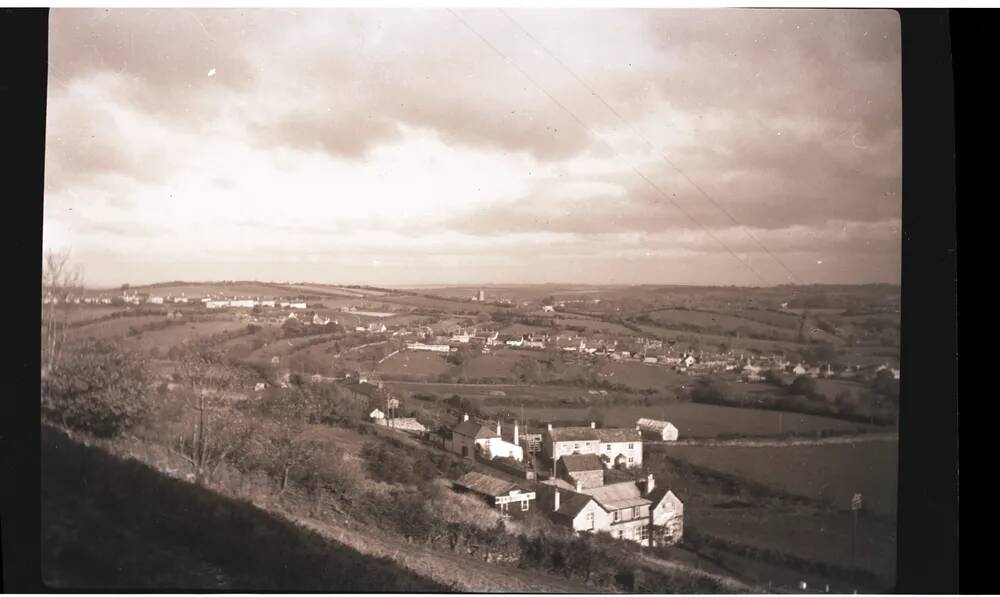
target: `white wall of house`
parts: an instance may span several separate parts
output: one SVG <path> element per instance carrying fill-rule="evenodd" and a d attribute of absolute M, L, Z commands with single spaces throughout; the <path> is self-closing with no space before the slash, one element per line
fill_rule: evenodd
<path fill-rule="evenodd" d="M 512 458 L 518 461 L 523 461 L 524 457 L 524 453 L 521 446 L 499 439 L 488 440 L 488 454 L 491 459 L 501 457 Z"/>

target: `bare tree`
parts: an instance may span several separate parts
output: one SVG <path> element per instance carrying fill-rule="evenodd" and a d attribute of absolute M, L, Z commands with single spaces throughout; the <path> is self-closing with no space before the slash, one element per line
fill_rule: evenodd
<path fill-rule="evenodd" d="M 56 252 L 48 251 L 43 262 L 42 281 L 43 312 L 42 323 L 42 372 L 43 378 L 48 376 L 59 364 L 69 322 L 68 313 L 72 308 L 75 300 L 83 293 L 83 275 L 80 269 L 71 267 L 69 251 Z"/>
<path fill-rule="evenodd" d="M 234 386 L 235 378 L 210 357 L 198 356 L 184 363 L 183 379 L 189 387 L 183 397 L 185 401 L 185 411 L 182 415 L 181 426 L 174 436 L 171 450 L 186 461 L 191 466 L 195 481 L 201 485 L 211 484 L 217 471 L 223 462 L 243 455 L 253 436 L 253 420 L 226 405 L 225 392 Z"/>

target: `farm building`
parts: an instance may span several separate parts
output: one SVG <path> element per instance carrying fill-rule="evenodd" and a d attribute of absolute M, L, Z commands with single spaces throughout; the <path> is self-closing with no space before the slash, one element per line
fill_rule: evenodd
<path fill-rule="evenodd" d="M 573 454 L 562 457 L 558 462 L 558 475 L 575 487 L 580 487 L 584 489 L 602 486 L 604 482 L 604 465 L 599 456 L 595 454 Z"/>
<path fill-rule="evenodd" d="M 407 343 L 407 349 L 413 351 L 420 351 L 439 352 L 446 353 L 450 352 L 450 346 L 446 344 L 428 344 L 416 342 Z"/>
<path fill-rule="evenodd" d="M 575 427 L 553 428 L 550 424 L 543 438 L 543 454 L 555 462 L 564 456 L 574 454 L 597 454 L 607 467 L 624 468 L 640 467 L 642 463 L 642 439 L 639 429 L 597 428 L 593 421 L 589 427 Z"/>
<path fill-rule="evenodd" d="M 451 439 L 445 442 L 446 449 L 464 457 L 474 457 L 477 453 L 488 459 L 503 457 L 523 461 L 524 457 L 523 449 L 517 443 L 517 430 L 515 425 L 515 442 L 504 441 L 501 436 L 501 427 L 498 421 L 496 429 L 477 423 L 468 420 L 468 415 L 464 415 L 464 421 L 452 430 Z"/>
<path fill-rule="evenodd" d="M 376 408 L 369 414 L 369 418 L 375 420 L 381 420 L 385 418 L 385 414 L 380 410 Z"/>
<path fill-rule="evenodd" d="M 376 420 L 376 424 L 392 429 L 417 434 L 421 434 L 427 431 L 426 427 L 414 418 L 382 418 Z"/>
<path fill-rule="evenodd" d="M 477 472 L 473 471 L 466 474 L 455 482 L 456 487 L 482 496 L 491 505 L 495 507 L 505 516 L 517 516 L 530 511 L 532 502 L 536 497 L 536 493 L 515 483 Z"/>
<path fill-rule="evenodd" d="M 663 441 L 676 441 L 678 438 L 678 430 L 671 422 L 646 418 L 639 418 L 637 421 L 637 426 L 643 436 Z"/>

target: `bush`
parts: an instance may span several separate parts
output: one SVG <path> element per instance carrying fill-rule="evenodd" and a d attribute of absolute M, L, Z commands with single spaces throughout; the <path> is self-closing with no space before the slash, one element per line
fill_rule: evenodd
<path fill-rule="evenodd" d="M 101 341 L 89 340 L 67 348 L 60 365 L 42 380 L 42 413 L 44 417 L 60 422 L 67 427 L 87 432 L 100 437 L 113 437 L 133 427 L 147 417 L 153 405 L 146 395 L 148 375 L 145 362 L 133 354 L 119 351 L 111 344 Z"/>

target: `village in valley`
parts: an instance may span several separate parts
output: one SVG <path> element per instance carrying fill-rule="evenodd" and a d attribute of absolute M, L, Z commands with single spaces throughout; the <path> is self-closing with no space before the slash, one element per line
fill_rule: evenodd
<path fill-rule="evenodd" d="M 191 395 L 213 396 L 215 416 L 278 421 L 277 411 L 296 423 L 281 439 L 288 454 L 281 467 L 280 492 L 249 490 L 246 478 L 231 492 L 267 505 L 315 500 L 309 515 L 319 521 L 348 507 L 317 489 L 317 478 L 345 471 L 381 488 L 408 484 L 386 471 L 408 466 L 399 461 L 385 468 L 382 459 L 402 459 L 426 473 L 416 486 L 438 487 L 437 500 L 462 500 L 467 518 L 504 522 L 493 534 L 557 528 L 572 535 L 590 534 L 641 547 L 643 566 L 685 571 L 704 582 L 731 582 L 746 590 L 845 591 L 856 586 L 873 590 L 891 585 L 894 543 L 896 418 L 898 410 L 898 288 L 884 286 L 759 288 L 512 286 L 508 287 L 405 289 L 252 282 L 179 283 L 47 294 L 44 308 L 62 318 L 68 343 L 101 342 L 144 357 L 147 390 L 158 401 L 190 405 Z M 219 453 L 212 478 L 191 459 L 199 453 L 169 434 L 149 440 L 171 449 L 149 451 L 151 464 L 180 480 L 219 485 L 263 456 Z M 863 493 L 867 502 L 860 553 L 851 529 L 851 498 Z M 181 411 L 170 424 L 190 431 L 191 419 Z M 192 375 L 193 361 L 215 371 L 211 376 Z M 238 444 L 230 428 L 216 431 Z"/>

